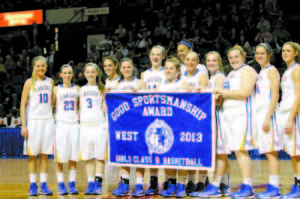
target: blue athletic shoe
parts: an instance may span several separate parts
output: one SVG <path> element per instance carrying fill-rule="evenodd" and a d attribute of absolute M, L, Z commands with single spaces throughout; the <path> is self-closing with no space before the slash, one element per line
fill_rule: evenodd
<path fill-rule="evenodd" d="M 231 190 L 230 185 L 229 185 L 222 183 L 220 185 L 220 191 L 222 195 L 222 197 L 229 197 L 231 193 Z"/>
<path fill-rule="evenodd" d="M 132 197 L 144 197 L 145 195 L 144 189 L 143 188 L 143 184 L 136 184 L 135 186 L 135 190 L 133 194 L 132 193 Z"/>
<path fill-rule="evenodd" d="M 196 194 L 197 197 L 206 198 L 215 197 L 213 198 L 218 198 L 222 196 L 221 191 L 220 193 L 219 187 L 216 186 L 212 184 L 209 184 L 206 188 L 204 192 L 198 192 L 197 196 Z"/>
<path fill-rule="evenodd" d="M 84 194 L 85 195 L 93 195 L 93 191 L 95 182 L 90 182 L 89 181 L 88 186 Z"/>
<path fill-rule="evenodd" d="M 38 187 L 36 183 L 31 183 L 30 186 L 29 190 L 27 195 L 30 196 L 36 196 L 39 194 L 37 193 Z"/>
<path fill-rule="evenodd" d="M 281 196 L 279 188 L 276 187 L 276 186 L 269 184 L 267 184 L 266 187 L 266 191 L 256 194 L 256 197 L 259 199 L 270 198 L 274 199 L 275 198 L 280 198 Z"/>
<path fill-rule="evenodd" d="M 53 195 L 52 191 L 49 189 L 48 188 L 47 184 L 48 183 L 45 182 L 41 183 L 40 188 L 40 195 L 43 195 L 48 196 Z"/>
<path fill-rule="evenodd" d="M 154 176 L 151 176 L 150 183 L 150 187 L 149 187 L 147 191 L 146 189 L 145 195 L 148 196 L 158 195 L 159 193 L 158 182 L 158 178 Z"/>
<path fill-rule="evenodd" d="M 119 183 L 118 182 L 118 186 L 117 189 L 113 190 L 112 193 L 114 196 L 115 194 L 115 192 L 119 187 L 123 182 L 124 184 L 123 179 L 124 178 L 120 177 L 121 179 Z"/>
<path fill-rule="evenodd" d="M 64 182 L 60 182 L 58 185 L 58 195 L 68 195 L 68 191 L 67 190 Z"/>
<path fill-rule="evenodd" d="M 79 193 L 77 189 L 76 188 L 76 183 L 73 181 L 68 183 L 69 189 L 69 194 L 74 195 L 78 195 Z"/>
<path fill-rule="evenodd" d="M 161 190 L 159 194 L 162 196 L 165 194 L 168 189 L 169 183 L 170 182 L 166 181 L 163 183 L 163 189 Z"/>
<path fill-rule="evenodd" d="M 253 193 L 253 188 L 249 185 L 245 184 L 241 184 L 240 186 L 240 190 L 237 192 L 232 193 L 230 194 L 231 198 L 236 199 L 241 198 L 245 199 L 243 198 L 254 198 L 255 196 L 254 191 Z"/>
<path fill-rule="evenodd" d="M 176 198 L 183 198 L 187 196 L 186 192 L 186 188 L 185 185 L 186 184 L 180 183 L 177 184 L 177 189 L 175 195 Z"/>
<path fill-rule="evenodd" d="M 174 197 L 176 192 L 176 184 L 169 183 L 168 186 L 168 188 L 163 195 L 163 197 L 167 197 L 166 198 L 170 197 Z"/>
<path fill-rule="evenodd" d="M 124 182 L 120 183 L 119 184 L 119 185 L 117 189 L 113 191 L 115 196 L 119 197 L 128 196 L 130 195 L 130 189 L 129 184 L 125 184 Z"/>
<path fill-rule="evenodd" d="M 300 187 L 296 186 L 297 185 L 292 185 L 291 190 L 290 192 L 282 196 L 281 199 L 291 199 L 300 198 Z"/>
<path fill-rule="evenodd" d="M 101 195 L 102 193 L 102 183 L 98 182 L 95 182 L 94 184 L 93 191 L 93 195 Z"/>
<path fill-rule="evenodd" d="M 206 187 L 206 184 L 202 182 L 198 182 L 196 185 L 195 189 L 191 193 L 187 194 L 192 197 L 198 197 L 198 195 L 200 192 L 204 192 Z"/>

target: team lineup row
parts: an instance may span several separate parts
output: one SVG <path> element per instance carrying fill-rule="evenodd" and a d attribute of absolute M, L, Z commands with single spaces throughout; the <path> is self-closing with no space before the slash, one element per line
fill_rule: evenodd
<path fill-rule="evenodd" d="M 173 169 L 165 169 L 167 183 L 163 190 L 159 191 L 158 184 L 157 169 L 150 169 L 151 180 L 149 189 L 143 190 L 144 168 L 136 168 L 136 177 L 135 188 L 132 196 L 139 197 L 159 194 L 165 197 L 184 197 L 188 195 L 194 197 L 213 197 L 230 196 L 234 198 L 266 198 L 300 198 L 300 141 L 297 135 L 300 131 L 299 123 L 300 93 L 300 71 L 299 58 L 300 48 L 299 44 L 292 42 L 285 43 L 282 50 L 282 57 L 288 67 L 280 82 L 280 76 L 276 68 L 271 64 L 272 50 L 268 44 L 262 43 L 256 47 L 255 58 L 262 68 L 259 74 L 250 66 L 244 64 L 246 54 L 238 44 L 230 49 L 227 54 L 229 62 L 233 69 L 226 77 L 222 72 L 222 61 L 220 55 L 215 51 L 208 52 L 205 56 L 205 66 L 200 64 L 198 56 L 192 49 L 192 44 L 187 40 L 182 40 L 177 47 L 178 58 L 170 58 L 165 61 L 164 68 L 161 64 L 165 58 L 165 49 L 160 46 L 154 46 L 151 50 L 149 56 L 152 67 L 141 74 L 141 79 L 137 79 L 134 74 L 134 65 L 131 59 L 125 58 L 119 62 L 113 57 L 108 56 L 103 59 L 104 71 L 108 77 L 104 85 L 101 81 L 101 73 L 99 67 L 92 63 L 87 63 L 84 68 L 84 74 L 88 83 L 80 88 L 72 84 L 73 70 L 70 65 L 63 65 L 60 70 L 60 75 L 63 81 L 61 85 L 53 87 L 53 81 L 45 76 L 47 69 L 46 58 L 39 56 L 33 60 L 33 69 L 32 77 L 26 81 L 23 89 L 21 103 L 22 134 L 25 138 L 24 153 L 28 155 L 30 186 L 28 195 L 38 195 L 37 176 L 37 154 L 40 158 L 40 195 L 52 195 L 52 191 L 47 187 L 47 155 L 52 153 L 55 147 L 56 173 L 58 184 L 58 194 L 62 195 L 71 194 L 78 194 L 76 187 L 76 163 L 80 160 L 85 161 L 88 183 L 85 195 L 101 195 L 107 143 L 106 109 L 104 94 L 113 90 L 137 92 L 145 90 L 156 91 L 180 91 L 193 92 L 210 91 L 214 94 L 218 108 L 216 112 L 217 128 L 217 143 L 216 166 L 212 183 L 208 182 L 207 171 L 200 171 L 199 182 L 196 182 L 196 170 L 179 170 L 176 178 L 177 171 Z M 266 187 L 266 191 L 255 195 L 252 186 L 252 164 L 248 152 L 257 146 L 260 153 L 266 154 L 269 164 L 269 182 Z M 291 157 L 295 176 L 295 183 L 292 187 L 291 192 L 281 196 L 279 189 L 279 163 L 277 152 L 284 148 Z M 228 155 L 231 151 L 235 151 L 241 170 L 242 176 L 244 180 L 238 192 L 231 193 L 229 181 L 229 166 Z M 120 167 L 121 180 L 117 188 L 111 193 L 116 196 L 126 196 L 131 195 L 131 189 L 129 185 L 130 167 Z M 63 168 L 64 162 L 69 164 L 69 179 L 68 190 L 64 183 Z M 282 99 L 278 106 L 280 83 L 282 91 Z M 52 107 L 55 107 L 55 129 L 53 118 Z"/>

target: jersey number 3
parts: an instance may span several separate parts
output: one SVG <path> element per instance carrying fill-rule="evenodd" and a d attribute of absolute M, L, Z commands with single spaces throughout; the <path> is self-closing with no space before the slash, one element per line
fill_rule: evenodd
<path fill-rule="evenodd" d="M 92 108 L 92 99 L 91 98 L 87 98 L 87 102 L 88 104 L 87 108 Z"/>

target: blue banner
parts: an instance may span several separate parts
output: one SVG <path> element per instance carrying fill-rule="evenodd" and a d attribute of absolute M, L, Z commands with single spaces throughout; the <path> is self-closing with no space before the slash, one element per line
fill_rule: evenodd
<path fill-rule="evenodd" d="M 214 169 L 215 149 L 215 125 L 214 104 L 211 93 L 107 93 L 105 97 L 107 108 L 109 131 L 109 163 L 113 165 L 157 168 L 194 169 L 210 170 Z"/>

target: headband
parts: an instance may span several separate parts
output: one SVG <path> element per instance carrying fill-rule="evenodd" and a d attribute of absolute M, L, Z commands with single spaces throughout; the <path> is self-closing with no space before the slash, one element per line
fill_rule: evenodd
<path fill-rule="evenodd" d="M 190 48 L 193 49 L 192 45 L 189 43 L 183 40 L 182 41 L 181 40 L 179 44 L 181 44 L 185 45 Z"/>
<path fill-rule="evenodd" d="M 265 43 L 262 43 L 257 46 L 261 46 L 264 47 L 267 51 L 269 55 L 271 53 L 271 49 L 269 45 Z"/>

